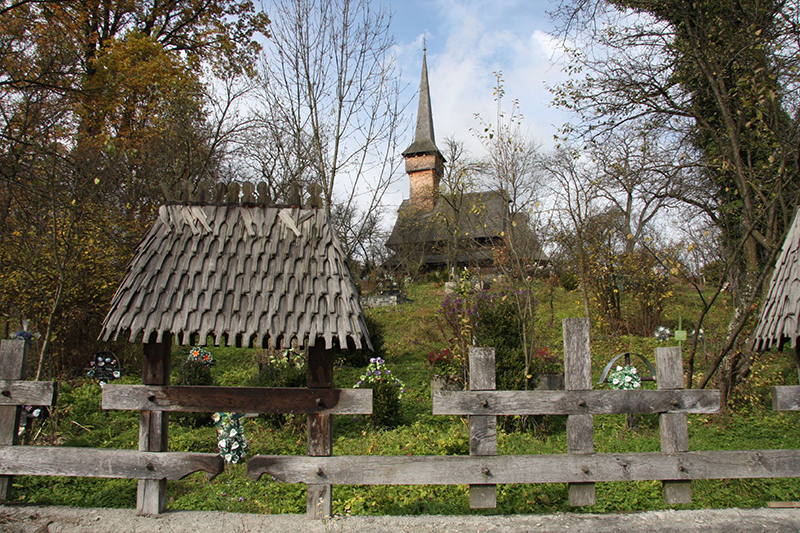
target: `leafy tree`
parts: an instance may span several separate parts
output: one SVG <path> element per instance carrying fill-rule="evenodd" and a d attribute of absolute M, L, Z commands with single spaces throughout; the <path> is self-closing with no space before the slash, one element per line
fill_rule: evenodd
<path fill-rule="evenodd" d="M 159 181 L 174 184 L 180 179 L 216 178 L 219 173 L 219 128 L 210 127 L 206 107 L 208 93 L 200 78 L 207 73 L 224 73 L 228 77 L 249 72 L 259 48 L 254 36 L 265 31 L 268 19 L 248 1 L 214 0 L 200 3 L 187 0 L 172 0 L 145 5 L 124 1 L 50 1 L 12 3 L 0 10 L 0 131 L 0 265 L 5 275 L 0 280 L 0 312 L 15 319 L 29 319 L 33 329 L 41 334 L 39 376 L 49 367 L 48 355 L 54 354 L 56 370 L 81 370 L 117 283 L 161 196 Z"/>
<path fill-rule="evenodd" d="M 722 363 L 728 370 L 720 383 L 726 391 L 746 375 L 751 353 L 739 340 L 739 334 L 746 328 L 767 279 L 765 272 L 773 261 L 798 200 L 797 153 L 798 122 L 796 118 L 798 77 L 797 25 L 798 2 L 778 0 L 717 1 L 585 0 L 562 2 L 558 12 L 566 36 L 577 45 L 568 49 L 572 60 L 568 68 L 577 77 L 556 89 L 556 102 L 579 113 L 583 121 L 571 131 L 588 140 L 632 120 L 644 120 L 656 128 L 659 135 L 674 142 L 675 165 L 696 167 L 689 181 L 671 195 L 698 210 L 718 228 L 727 267 L 727 280 L 735 301 L 726 344 L 699 386 L 705 386 Z"/>

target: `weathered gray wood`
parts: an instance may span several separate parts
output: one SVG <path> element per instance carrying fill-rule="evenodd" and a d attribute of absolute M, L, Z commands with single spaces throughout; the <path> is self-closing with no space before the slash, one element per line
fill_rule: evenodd
<path fill-rule="evenodd" d="M 307 484 L 307 518 L 313 520 L 319 520 L 329 518 L 332 514 L 332 484 Z"/>
<path fill-rule="evenodd" d="M 13 405 L 17 406 L 26 405 L 48 406 L 53 405 L 53 401 L 56 393 L 56 385 L 52 382 L 43 382 L 16 380 L 0 380 L 0 406 L 6 406 Z"/>
<path fill-rule="evenodd" d="M 154 385 L 165 386 L 169 384 L 170 363 L 171 335 L 165 334 L 162 343 L 150 342 L 143 345 L 142 372 L 142 380 L 145 385 Z M 159 411 L 152 411 L 142 410 L 140 414 L 139 443 L 139 450 L 151 452 L 166 452 L 168 448 L 168 413 Z M 156 515 L 166 511 L 166 479 L 143 479 L 138 482 L 136 513 L 140 515 Z"/>
<path fill-rule="evenodd" d="M 660 347 L 655 350 L 657 376 L 657 382 L 659 390 L 680 389 L 684 388 L 683 362 L 680 347 Z"/>
<path fill-rule="evenodd" d="M 719 390 L 597 390 L 575 391 L 433 391 L 433 415 L 566 415 L 589 414 L 652 413 L 715 413 L 719 411 Z"/>
<path fill-rule="evenodd" d="M 568 318 L 563 320 L 563 331 L 565 366 L 565 387 L 567 391 L 582 391 L 591 389 L 590 323 L 588 318 Z M 577 455 L 590 454 L 594 453 L 593 424 L 593 418 L 591 414 L 577 414 L 567 416 L 567 433 L 568 453 Z M 596 493 L 594 484 L 581 482 L 570 484 L 569 489 L 569 501 L 571 506 L 583 506 L 595 504 Z"/>
<path fill-rule="evenodd" d="M 565 386 L 567 390 L 590 390 L 592 386 L 591 379 L 590 336 L 590 324 L 588 318 L 568 318 L 563 320 L 563 331 L 565 366 Z"/>
<path fill-rule="evenodd" d="M 204 453 L 169 452 L 144 452 L 135 450 L 115 449 L 32 446 L 0 446 L 0 473 L 18 475 L 88 477 L 151 480 L 177 480 L 199 471 L 207 472 L 210 480 L 224 471 L 224 462 L 218 454 Z"/>
<path fill-rule="evenodd" d="M 772 402 L 773 410 L 778 411 L 795 411 L 800 410 L 800 386 L 774 386 L 771 388 L 772 394 Z"/>
<path fill-rule="evenodd" d="M 308 387 L 313 390 L 326 389 L 332 388 L 333 376 L 333 351 L 325 350 L 323 339 L 318 339 L 314 346 L 308 349 Z M 307 418 L 307 450 L 309 457 L 332 456 L 332 416 L 328 414 L 309 414 Z M 316 483 L 309 484 L 307 488 L 307 519 L 324 519 L 332 516 L 332 485 L 328 483 L 320 483 L 318 479 Z"/>
<path fill-rule="evenodd" d="M 242 204 L 254 204 L 256 199 L 255 196 L 255 185 L 251 182 L 244 182 L 242 186 L 242 198 L 241 200 Z"/>
<path fill-rule="evenodd" d="M 471 347 L 469 351 L 469 367 L 470 371 L 469 388 L 473 391 L 480 391 L 495 390 L 496 383 L 495 348 Z M 496 416 L 486 416 L 482 414 L 469 416 L 470 438 L 470 455 L 477 456 L 492 456 L 497 454 L 497 421 Z M 497 486 L 492 484 L 473 485 L 469 487 L 471 508 L 497 508 Z"/>
<path fill-rule="evenodd" d="M 9 380 L 19 380 L 24 379 L 28 347 L 28 342 L 22 339 L 0 340 L 0 379 Z M 1 406 L 0 411 L 0 445 L 12 445 L 17 443 L 20 417 L 20 408 L 16 406 Z M 12 477 L 0 477 L 0 500 L 8 499 L 12 482 Z"/>
<path fill-rule="evenodd" d="M 502 455 L 486 457 L 474 456 L 343 456 L 321 457 L 256 455 L 247 464 L 248 475 L 257 480 L 265 473 L 287 483 L 327 483 L 335 485 L 416 485 L 421 484 L 454 485 L 490 483 L 502 484 L 561 483 L 621 481 L 712 479 L 738 479 L 779 477 L 800 478 L 800 449 L 780 450 L 709 451 L 668 454 L 658 452 L 619 454 Z"/>
<path fill-rule="evenodd" d="M 495 349 L 491 347 L 469 347 L 469 368 L 470 372 L 469 385 L 469 389 L 473 391 L 490 390 L 494 390 L 496 386 L 495 353 Z"/>
<path fill-rule="evenodd" d="M 480 456 L 489 456 L 497 454 L 497 428 L 496 417 L 492 416 L 470 416 L 469 420 L 470 430 L 470 454 Z"/>
<path fill-rule="evenodd" d="M 140 335 L 149 340 L 151 333 L 182 332 L 177 339 L 185 346 L 200 338 L 202 344 L 210 335 L 219 341 L 225 337 L 232 344 L 278 347 L 282 343 L 297 339 L 302 345 L 318 335 L 328 348 L 353 346 L 357 348 L 371 347 L 356 287 L 348 269 L 342 267 L 346 256 L 324 209 L 297 211 L 287 207 L 244 205 L 218 205 L 164 205 L 159 210 L 159 216 L 143 240 L 113 301 L 100 334 L 101 340 L 112 341 L 124 336 L 134 342 Z M 291 221 L 299 235 L 292 231 L 284 219 Z"/>
<path fill-rule="evenodd" d="M 181 386 L 115 385 L 109 384 L 104 387 L 101 405 L 103 409 L 148 410 L 188 412 L 226 412 L 316 414 L 370 414 L 372 410 L 372 390 L 363 389 L 323 389 Z"/>
<path fill-rule="evenodd" d="M 656 348 L 657 383 L 660 390 L 675 390 L 684 388 L 683 361 L 680 347 Z M 688 452 L 689 448 L 688 427 L 687 415 L 683 413 L 667 413 L 660 416 L 660 428 L 661 450 L 666 453 Z M 662 482 L 662 492 L 665 502 L 671 504 L 691 503 L 692 496 L 691 487 L 691 482 L 681 481 L 673 481 L 668 479 Z"/>
<path fill-rule="evenodd" d="M 592 415 L 569 415 L 567 421 L 567 441 L 568 453 L 576 455 L 587 454 L 592 454 L 594 450 L 593 427 L 593 419 Z M 569 501 L 570 505 L 575 507 L 593 505 L 596 500 L 596 491 L 593 483 L 586 483 L 574 482 L 569 485 Z"/>

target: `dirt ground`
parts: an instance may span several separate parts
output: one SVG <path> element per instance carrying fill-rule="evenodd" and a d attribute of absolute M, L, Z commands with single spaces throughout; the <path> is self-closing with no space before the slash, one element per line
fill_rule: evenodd
<path fill-rule="evenodd" d="M 800 531 L 800 509 L 745 509 L 666 511 L 618 514 L 582 514 L 574 513 L 543 515 L 485 516 L 382 516 L 378 517 L 360 516 L 339 517 L 324 521 L 310 521 L 303 515 L 264 515 L 184 511 L 171 511 L 157 517 L 139 517 L 131 509 L 84 509 L 65 507 L 18 505 L 0 505 L 0 531 L 11 533 L 78 533 L 89 532 L 144 533 L 148 532 L 191 533 L 272 532 L 278 533 L 356 532 L 509 532 L 532 531 L 540 532 L 589 531 L 593 533 L 650 531 L 667 532 L 719 532 L 732 533 L 767 532 L 794 533 Z"/>

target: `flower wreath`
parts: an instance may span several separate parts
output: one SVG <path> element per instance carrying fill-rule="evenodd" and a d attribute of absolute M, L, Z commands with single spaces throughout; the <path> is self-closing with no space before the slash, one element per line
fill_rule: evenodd
<path fill-rule="evenodd" d="M 241 421 L 244 415 L 237 413 L 215 413 L 212 416 L 217 433 L 219 453 L 227 463 L 237 463 L 246 455 L 247 449 L 247 440 L 244 434 Z"/>
<path fill-rule="evenodd" d="M 615 371 L 612 372 L 609 377 L 611 388 L 619 390 L 629 390 L 641 388 L 641 378 L 635 366 L 628 364 L 624 366 L 617 366 Z"/>
<path fill-rule="evenodd" d="M 353 388 L 361 388 L 366 384 L 389 383 L 400 389 L 398 398 L 401 399 L 403 395 L 406 391 L 404 383 L 392 374 L 391 370 L 386 367 L 385 362 L 381 357 L 371 358 L 366 371 Z"/>
<path fill-rule="evenodd" d="M 86 375 L 98 380 L 101 386 L 109 382 L 121 377 L 122 372 L 122 368 L 114 353 L 107 351 L 95 353 L 90 364 L 90 368 Z"/>
<path fill-rule="evenodd" d="M 654 333 L 654 337 L 660 342 L 665 342 L 671 339 L 673 335 L 670 329 L 664 326 L 658 326 Z"/>
<path fill-rule="evenodd" d="M 188 355 L 187 360 L 194 363 L 200 364 L 208 368 L 216 364 L 216 362 L 210 352 L 200 347 L 196 346 L 190 350 Z"/>

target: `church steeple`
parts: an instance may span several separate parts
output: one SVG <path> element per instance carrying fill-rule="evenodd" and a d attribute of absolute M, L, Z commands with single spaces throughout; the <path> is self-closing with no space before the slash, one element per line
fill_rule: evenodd
<path fill-rule="evenodd" d="M 435 142 L 426 57 L 426 49 L 424 49 L 420 87 L 416 130 L 413 142 L 402 154 L 406 161 L 406 170 L 410 179 L 410 205 L 421 210 L 432 211 L 438 194 L 439 182 L 443 173 L 444 158 L 436 146 Z"/>

